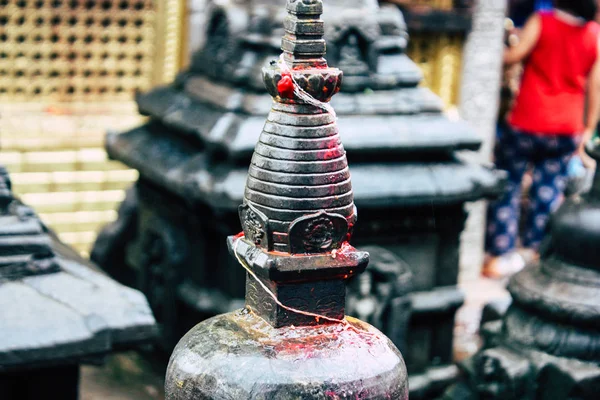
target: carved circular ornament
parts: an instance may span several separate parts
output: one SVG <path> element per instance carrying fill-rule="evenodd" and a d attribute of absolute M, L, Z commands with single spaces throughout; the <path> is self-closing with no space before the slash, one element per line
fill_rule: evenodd
<path fill-rule="evenodd" d="M 293 222 L 288 232 L 289 244 L 291 253 L 295 254 L 308 253 L 325 253 L 339 247 L 346 236 L 348 232 L 348 222 L 345 217 L 338 214 L 329 214 L 325 212 L 319 212 L 319 213 L 302 217 Z"/>
<path fill-rule="evenodd" d="M 304 233 L 304 238 L 303 243 L 307 249 L 327 250 L 332 246 L 335 227 L 331 219 L 324 217 L 316 219 L 306 226 Z"/>

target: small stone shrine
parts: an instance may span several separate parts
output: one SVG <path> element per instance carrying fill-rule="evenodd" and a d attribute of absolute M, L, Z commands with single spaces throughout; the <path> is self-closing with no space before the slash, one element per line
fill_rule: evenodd
<path fill-rule="evenodd" d="M 0 168 L 0 399 L 5 400 L 35 400 L 48 398 L 70 400 L 79 398 L 79 366 L 83 363 L 100 363 L 105 355 L 114 351 L 132 349 L 156 337 L 156 325 L 146 299 L 140 292 L 123 286 L 103 274 L 62 243 L 40 221 L 33 210 L 13 197 L 9 177 L 4 167 Z"/>
<path fill-rule="evenodd" d="M 598 400 L 600 385 L 600 175 L 597 169 L 593 186 L 588 194 L 571 198 L 564 203 L 552 217 L 549 236 L 544 245 L 540 261 L 529 266 L 511 279 L 508 287 L 513 301 L 501 320 L 487 323 L 483 328 L 485 343 L 483 350 L 462 364 L 465 379 L 446 393 L 444 400 L 460 400 L 495 399 L 502 400 Z M 588 151 L 593 158 L 600 162 L 600 141 Z"/>
<path fill-rule="evenodd" d="M 265 86 L 274 101 L 253 155 L 239 216 L 244 232 L 227 240 L 232 257 L 246 269 L 246 305 L 244 309 L 217 316 L 198 324 L 177 345 L 169 363 L 165 384 L 167 400 L 220 399 L 313 399 L 358 398 L 368 400 L 408 400 L 408 379 L 404 361 L 391 341 L 370 325 L 345 315 L 346 280 L 364 271 L 369 255 L 352 247 L 349 243 L 357 217 L 348 165 L 338 130 L 336 114 L 327 102 L 339 91 L 342 80 L 342 70 L 328 67 L 325 58 L 324 24 L 320 18 L 323 8 L 322 0 L 288 0 L 284 34 L 281 44 L 283 57 L 263 70 Z"/>
<path fill-rule="evenodd" d="M 411 398 L 416 400 L 441 391 L 456 375 L 457 369 L 452 364 L 452 343 L 455 312 L 464 300 L 457 287 L 459 240 L 465 221 L 464 203 L 497 194 L 501 183 L 498 173 L 481 166 L 461 161 L 455 153 L 460 150 L 477 150 L 481 142 L 464 122 L 449 121 L 442 113 L 442 101 L 427 89 L 419 86 L 423 74 L 405 54 L 408 39 L 402 15 L 397 7 L 368 0 L 329 0 L 324 4 L 325 36 L 329 64 L 344 71 L 344 85 L 332 103 L 339 117 L 339 127 L 352 171 L 354 199 L 364 222 L 354 230 L 353 241 L 358 246 L 379 246 L 382 257 L 377 257 L 362 283 L 351 282 L 351 288 L 362 286 L 364 295 L 351 292 L 348 313 L 371 312 L 370 317 L 404 352 L 411 379 Z M 237 208 L 244 196 L 244 184 L 257 139 L 273 102 L 266 92 L 261 69 L 279 56 L 283 22 L 286 15 L 277 0 L 211 1 L 207 8 L 206 45 L 194 55 L 190 68 L 172 84 L 137 96 L 139 110 L 150 117 L 148 123 L 124 134 L 108 134 L 106 147 L 110 156 L 138 170 L 141 176 L 122 206 L 119 219 L 100 235 L 91 257 L 114 277 L 141 290 L 147 295 L 161 328 L 162 345 L 169 353 L 179 338 L 200 320 L 243 306 L 244 274 L 236 260 L 229 257 L 225 241 L 227 235 L 240 230 Z M 404 319 L 410 320 L 410 328 L 396 326 Z M 280 139 L 276 146 L 284 148 L 290 144 Z M 373 309 L 371 298 L 384 305 Z M 309 150 L 312 142 L 306 139 L 303 145 Z"/>

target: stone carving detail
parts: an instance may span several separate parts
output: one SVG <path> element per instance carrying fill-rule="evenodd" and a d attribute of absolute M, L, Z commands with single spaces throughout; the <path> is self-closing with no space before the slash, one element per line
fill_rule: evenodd
<path fill-rule="evenodd" d="M 245 236 L 228 237 L 229 249 L 247 270 L 245 310 L 217 316 L 199 324 L 179 342 L 170 360 L 166 378 L 166 398 L 170 400 L 263 398 L 268 399 L 313 399 L 346 397 L 348 393 L 365 400 L 408 400 L 408 385 L 405 366 L 401 355 L 391 342 L 375 329 L 357 321 L 345 321 L 345 280 L 364 271 L 369 255 L 355 249 L 346 242 L 350 223 L 354 224 L 356 215 L 346 156 L 340 141 L 334 113 L 299 95 L 294 89 L 296 82 L 317 98 L 328 102 L 340 84 L 342 72 L 329 67 L 324 57 L 323 22 L 320 18 L 323 7 L 322 0 L 288 0 L 280 64 L 273 63 L 263 69 L 265 82 L 274 99 L 270 115 L 254 151 L 244 194 L 244 203 L 239 213 Z M 270 250 L 262 238 L 271 233 L 275 252 Z M 317 150 L 301 150 L 306 142 L 317 143 Z"/>
<path fill-rule="evenodd" d="M 349 293 L 348 300 L 348 313 L 375 326 L 377 325 L 381 325 L 382 310 L 385 306 L 379 303 L 377 297 L 374 293 L 374 284 L 372 276 L 367 271 L 355 279 L 353 290 Z"/>
<path fill-rule="evenodd" d="M 342 43 L 338 43 L 339 49 L 339 66 L 349 75 L 368 75 L 370 70 L 369 65 L 369 50 L 370 43 L 363 38 L 358 32 L 348 32 Z"/>
<path fill-rule="evenodd" d="M 300 218 L 292 223 L 289 232 L 289 246 L 292 254 L 309 253 L 325 253 L 338 248 L 345 239 L 348 232 L 348 224 L 345 218 L 339 215 L 322 212 L 315 215 Z"/>
<path fill-rule="evenodd" d="M 334 232 L 335 228 L 332 220 L 326 217 L 317 217 L 308 223 L 304 229 L 302 234 L 303 238 L 302 243 L 304 245 L 304 249 L 308 252 L 326 252 L 330 250 L 334 242 Z M 292 249 L 295 253 L 297 250 Z"/>
<path fill-rule="evenodd" d="M 352 280 L 348 287 L 347 313 L 367 322 L 378 328 L 398 346 L 403 352 L 407 344 L 407 333 L 408 325 L 411 315 L 411 308 L 412 304 L 409 293 L 413 290 L 413 276 L 407 264 L 385 248 L 373 246 L 364 248 L 371 256 L 369 268 L 362 274 Z"/>
<path fill-rule="evenodd" d="M 185 233 L 166 219 L 153 215 L 142 215 L 141 224 L 144 228 L 135 245 L 129 250 L 129 256 L 144 272 L 137 281 L 138 287 L 146 296 L 156 320 L 162 331 L 159 342 L 164 348 L 168 348 L 178 340 L 177 333 L 170 328 L 178 317 L 179 312 L 174 295 L 181 280 L 180 273 L 182 263 L 188 256 L 189 252 L 187 243 L 184 239 Z"/>
<path fill-rule="evenodd" d="M 255 312 L 259 313 L 262 315 L 271 315 L 277 311 L 275 303 L 269 301 L 265 301 L 264 293 L 264 289 L 253 279 L 246 279 L 246 306 Z"/>
<path fill-rule="evenodd" d="M 270 249 L 270 245 L 268 227 L 268 220 L 265 215 L 248 204 L 240 205 L 239 211 L 240 219 L 243 229 L 245 237 L 256 245 L 265 248 Z"/>

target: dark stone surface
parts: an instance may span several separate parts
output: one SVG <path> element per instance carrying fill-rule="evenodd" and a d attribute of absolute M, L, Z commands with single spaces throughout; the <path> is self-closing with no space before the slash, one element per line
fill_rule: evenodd
<path fill-rule="evenodd" d="M 443 399 L 464 399 L 464 390 L 469 390 L 469 399 L 534 400 L 589 400 L 597 398 L 600 385 L 600 258 L 592 256 L 598 251 L 592 244 L 600 233 L 600 174 L 596 171 L 595 181 L 589 193 L 568 199 L 552 217 L 549 236 L 543 248 L 540 261 L 529 266 L 510 280 L 508 287 L 513 302 L 501 318 L 483 325 L 485 345 L 482 351 L 462 365 L 466 379 L 459 389 L 451 389 Z M 597 141 L 589 153 L 598 160 L 600 156 Z"/>
<path fill-rule="evenodd" d="M 506 299 L 502 299 L 491 302 L 485 305 L 482 312 L 481 320 L 480 324 L 482 326 L 490 322 L 495 321 L 501 320 L 512 303 L 512 299 L 508 298 Z"/>
<path fill-rule="evenodd" d="M 383 153 L 391 155 L 404 155 L 408 153 L 446 153 L 458 150 L 478 150 L 481 141 L 464 122 L 451 122 L 441 114 L 442 108 L 441 100 L 425 88 L 400 88 L 395 91 L 378 91 L 368 94 L 339 94 L 341 104 L 332 103 L 340 117 L 339 125 L 344 141 L 344 145 L 350 157 Z M 216 110 L 206 102 L 219 102 L 219 94 L 212 93 L 215 89 L 206 78 L 188 78 L 206 98 L 200 99 L 171 86 L 158 89 L 137 97 L 140 111 L 162 121 L 166 127 L 180 131 L 191 140 L 204 142 L 211 150 L 223 152 L 231 160 L 250 159 L 258 133 L 264 124 L 264 117 L 270 111 L 270 102 L 262 101 L 263 97 L 255 94 L 248 101 L 253 109 L 231 109 L 224 100 L 220 108 L 233 114 L 225 114 Z M 365 129 L 377 131 L 379 135 L 364 135 Z M 235 92 L 228 96 L 236 97 L 242 94 Z M 202 86 L 198 79 L 207 84 Z M 241 90 L 228 87 L 232 91 Z M 178 106 L 181 101 L 184 105 Z"/>
<path fill-rule="evenodd" d="M 105 355 L 114 351 L 131 348 L 150 341 L 156 336 L 156 325 L 146 299 L 141 293 L 115 282 L 58 240 L 56 236 L 43 225 L 33 210 L 12 197 L 8 175 L 2 167 L 0 173 L 0 310 L 0 399 L 34 399 L 45 398 L 51 393 L 62 399 L 78 399 L 78 369 L 80 364 L 93 360 L 97 362 Z"/>
<path fill-rule="evenodd" d="M 79 365 L 75 364 L 73 365 L 59 366 L 38 369 L 24 373 L 20 371 L 16 371 L 0 374 L 0 394 L 2 399 L 11 400 L 37 400 L 54 396 L 63 400 L 75 400 L 79 399 Z"/>
<path fill-rule="evenodd" d="M 143 170 L 144 177 L 169 190 L 191 204 L 198 202 L 205 203 L 216 209 L 235 210 L 242 199 L 247 167 L 214 164 L 206 153 L 198 152 L 183 139 L 156 128 L 146 126 L 120 135 L 107 136 L 108 152 L 113 159 L 126 160 L 131 167 Z M 461 203 L 495 195 L 499 189 L 498 175 L 494 171 L 477 165 L 465 163 L 452 157 L 441 160 L 433 160 L 427 163 L 412 161 L 400 163 L 352 163 L 352 176 L 356 205 L 361 208 L 371 208 L 418 206 L 425 204 L 434 206 Z M 386 177 L 376 179 L 372 177 Z"/>
<path fill-rule="evenodd" d="M 353 398 L 374 400 L 409 399 L 405 367 L 401 356 L 392 343 L 377 330 L 365 323 L 349 318 L 349 325 L 327 324 L 316 327 L 287 327 L 275 329 L 252 313 L 243 310 L 211 318 L 198 325 L 183 338 L 173 354 L 167 371 L 166 394 L 168 400 L 225 399 L 271 399 L 275 400 L 300 399 Z"/>
<path fill-rule="evenodd" d="M 408 326 L 413 311 L 412 306 L 412 300 L 410 294 L 413 289 L 413 276 L 408 265 L 392 253 L 383 248 L 375 246 L 371 246 L 360 249 L 370 254 L 369 268 L 365 272 L 351 280 L 348 290 L 347 313 L 353 315 L 385 332 L 392 342 L 400 345 L 399 350 L 405 354 L 409 351 L 407 344 Z"/>

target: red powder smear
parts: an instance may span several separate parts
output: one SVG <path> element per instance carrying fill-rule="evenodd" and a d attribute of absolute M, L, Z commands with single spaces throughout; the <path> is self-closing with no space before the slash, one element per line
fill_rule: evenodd
<path fill-rule="evenodd" d="M 286 74 L 283 74 L 281 80 L 279 81 L 277 86 L 280 97 L 288 99 L 293 99 L 294 95 L 294 83 L 292 79 L 290 73 Z"/>
<path fill-rule="evenodd" d="M 341 253 L 347 253 L 356 251 L 356 249 L 347 241 L 346 241 L 342 243 L 342 244 L 339 251 L 338 250 L 338 255 Z"/>
<path fill-rule="evenodd" d="M 351 239 L 353 231 L 354 223 L 349 222 L 348 228 L 348 232 L 346 236 L 346 241 L 343 243 L 348 243 Z"/>
<path fill-rule="evenodd" d="M 329 69 L 329 66 L 325 64 L 318 64 L 316 65 L 312 65 L 308 67 L 307 66 L 299 65 L 293 67 L 292 69 L 297 71 L 300 70 L 322 69 Z"/>
<path fill-rule="evenodd" d="M 344 257 L 351 253 L 355 252 L 356 250 L 348 241 L 344 241 L 336 252 L 337 257 Z M 274 256 L 283 256 L 290 257 L 288 256 L 296 257 L 309 256 L 320 255 L 318 253 L 292 254 L 277 250 L 271 250 L 267 252 Z"/>
<path fill-rule="evenodd" d="M 285 252 L 277 250 L 272 250 L 267 252 L 270 254 L 276 256 L 290 256 L 290 253 Z M 294 254 L 291 255 L 294 256 Z"/>
<path fill-rule="evenodd" d="M 324 154 L 323 158 L 324 160 L 328 160 L 333 159 L 339 157 L 339 151 L 338 153 L 337 149 L 328 149 Z"/>

